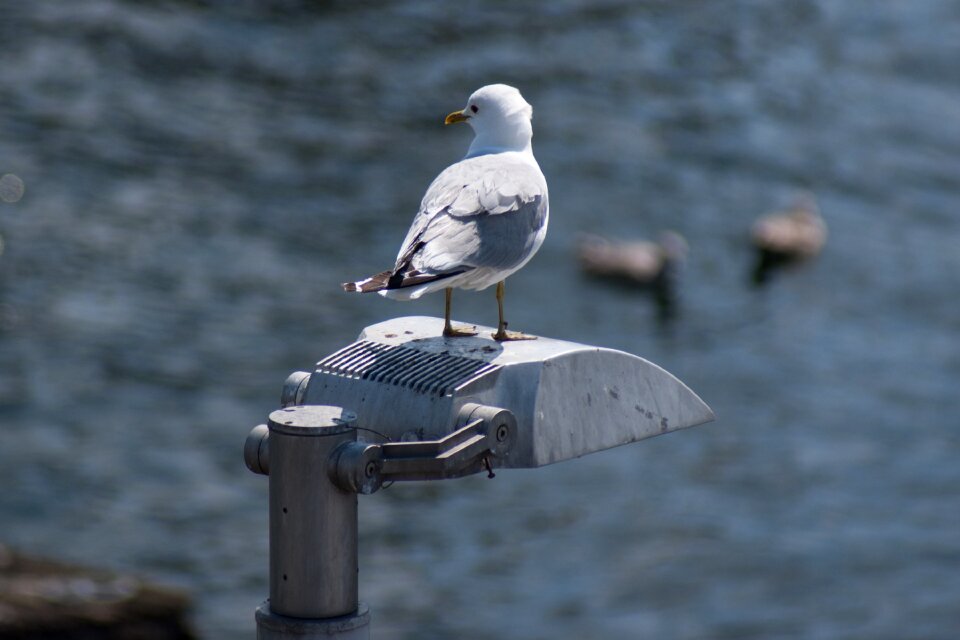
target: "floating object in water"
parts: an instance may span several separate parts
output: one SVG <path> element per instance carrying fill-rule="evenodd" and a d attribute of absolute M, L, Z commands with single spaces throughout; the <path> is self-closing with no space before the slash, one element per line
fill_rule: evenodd
<path fill-rule="evenodd" d="M 582 235 L 578 241 L 577 250 L 578 259 L 583 271 L 592 276 L 635 288 L 648 289 L 655 293 L 663 318 L 671 316 L 675 303 L 675 291 L 678 272 L 688 253 L 688 242 L 679 234 L 672 231 L 663 231 L 657 242 L 639 240 L 622 242 L 609 240 L 596 235 L 588 234 Z"/>
<path fill-rule="evenodd" d="M 764 215 L 755 222 L 751 231 L 751 241 L 757 251 L 757 261 L 753 276 L 755 283 L 760 284 L 766 281 L 771 270 L 777 267 L 810 259 L 820 253 L 826 241 L 827 235 L 827 228 L 812 194 L 802 194 L 789 209 Z"/>
<path fill-rule="evenodd" d="M 578 240 L 577 253 L 581 266 L 586 273 L 595 276 L 617 280 L 636 285 L 649 286 L 661 281 L 671 268 L 684 261 L 689 248 L 684 238 L 675 232 L 663 232 L 658 243 L 640 240 L 625 242 L 616 242 L 591 234 L 585 234 Z"/>

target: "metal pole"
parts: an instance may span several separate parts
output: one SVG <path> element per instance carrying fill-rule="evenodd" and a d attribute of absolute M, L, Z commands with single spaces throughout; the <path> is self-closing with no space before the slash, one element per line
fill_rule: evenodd
<path fill-rule="evenodd" d="M 296 406 L 271 412 L 268 424 L 270 543 L 270 599 L 257 609 L 258 640 L 320 639 L 369 640 L 369 610 L 358 602 L 358 539 L 357 494 L 340 490 L 329 480 L 328 465 L 331 452 L 341 443 L 356 440 L 355 415 L 338 407 L 322 406 Z"/>

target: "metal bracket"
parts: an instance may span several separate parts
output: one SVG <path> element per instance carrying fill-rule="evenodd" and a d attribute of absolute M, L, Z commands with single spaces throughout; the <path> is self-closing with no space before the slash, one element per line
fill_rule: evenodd
<path fill-rule="evenodd" d="M 469 403 L 462 407 L 458 415 L 457 430 L 438 440 L 387 443 L 345 442 L 332 451 L 328 468 L 332 482 L 343 490 L 364 494 L 375 493 L 385 482 L 458 478 L 492 468 L 509 450 L 516 438 L 517 421 L 509 410 Z"/>

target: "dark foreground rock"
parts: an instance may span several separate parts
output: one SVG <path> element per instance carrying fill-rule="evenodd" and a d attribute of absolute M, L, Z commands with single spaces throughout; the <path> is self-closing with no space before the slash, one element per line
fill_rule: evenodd
<path fill-rule="evenodd" d="M 147 584 L 137 578 L 21 555 L 0 544 L 0 640 L 193 640 L 197 637 L 189 628 L 186 619 L 190 601 L 182 592 Z"/>

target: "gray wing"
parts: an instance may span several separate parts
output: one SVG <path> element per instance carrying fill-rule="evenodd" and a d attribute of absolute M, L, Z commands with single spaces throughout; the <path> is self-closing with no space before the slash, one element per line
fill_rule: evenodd
<path fill-rule="evenodd" d="M 487 155 L 464 160 L 449 167 L 436 178 L 429 188 L 398 255 L 395 271 L 414 270 L 421 273 L 439 274 L 479 267 L 510 269 L 526 259 L 532 249 L 537 232 L 546 223 L 548 212 L 548 198 L 546 182 L 537 167 L 526 162 L 505 159 L 497 155 Z"/>

